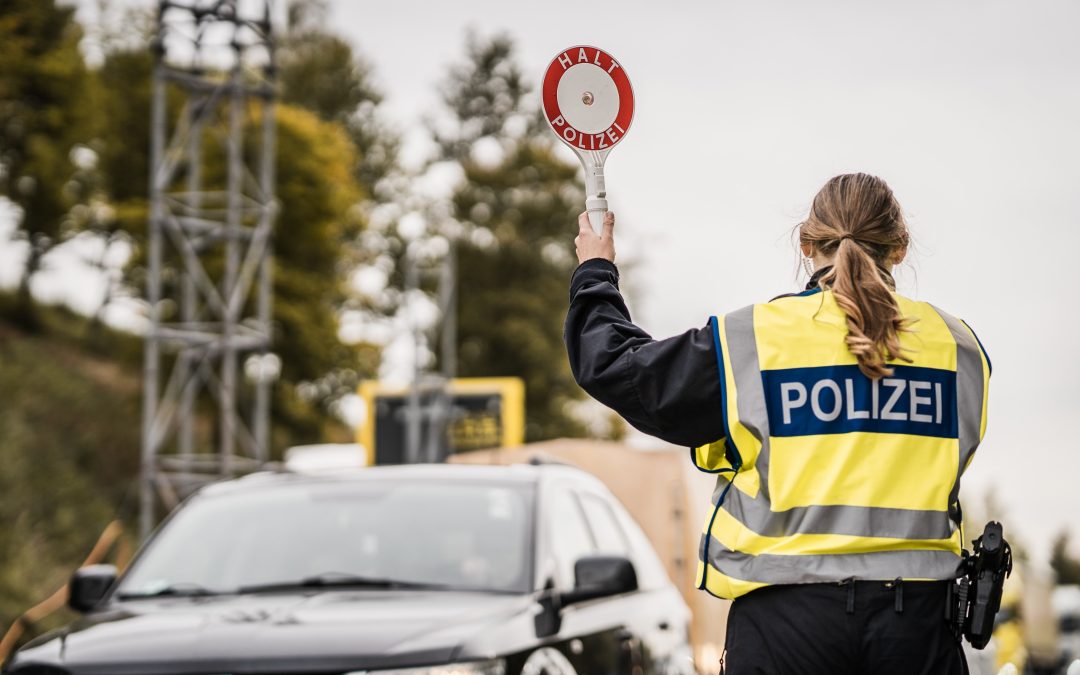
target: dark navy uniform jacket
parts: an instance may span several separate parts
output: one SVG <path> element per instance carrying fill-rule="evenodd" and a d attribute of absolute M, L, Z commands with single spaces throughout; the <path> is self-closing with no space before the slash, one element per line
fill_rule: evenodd
<path fill-rule="evenodd" d="M 695 447 L 714 442 L 725 435 L 721 415 L 722 398 L 712 331 L 708 325 L 662 340 L 656 340 L 632 322 L 629 311 L 619 290 L 619 273 L 614 263 L 601 259 L 593 259 L 580 264 L 571 280 L 569 309 L 564 329 L 564 338 L 573 375 L 581 387 L 594 398 L 614 410 L 638 430 L 676 445 Z M 806 288 L 813 288 L 828 268 L 822 268 L 813 276 Z"/>

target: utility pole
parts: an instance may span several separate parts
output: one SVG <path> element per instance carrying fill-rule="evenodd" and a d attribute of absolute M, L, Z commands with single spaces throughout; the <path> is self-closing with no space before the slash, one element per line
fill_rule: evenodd
<path fill-rule="evenodd" d="M 449 382 L 456 376 L 457 364 L 457 241 L 450 239 L 448 245 L 448 251 L 442 267 L 439 290 L 439 305 L 442 318 L 441 351 L 440 358 L 443 377 Z"/>
<path fill-rule="evenodd" d="M 415 292 L 419 290 L 424 273 L 435 277 L 437 285 L 436 297 L 441 329 L 439 337 L 440 373 L 426 372 L 422 362 L 430 340 L 427 331 L 410 315 L 409 327 L 413 351 L 412 374 L 405 407 L 405 444 L 403 459 L 405 463 L 439 462 L 449 444 L 449 433 L 454 414 L 454 406 L 451 388 L 456 372 L 457 351 L 456 318 L 457 274 L 456 243 L 450 239 L 446 254 L 425 269 L 421 268 L 420 242 L 411 243 L 405 255 L 405 290 L 411 304 Z"/>
<path fill-rule="evenodd" d="M 412 346 L 412 367 L 411 378 L 405 410 L 406 418 L 404 463 L 409 464 L 421 462 L 420 451 L 423 428 L 423 409 L 420 390 L 423 373 L 422 357 L 426 343 L 423 332 L 415 315 L 414 300 L 420 285 L 420 273 L 416 241 L 407 246 L 405 257 L 405 284 L 409 329 Z"/>
<path fill-rule="evenodd" d="M 429 461 L 437 461 L 438 444 L 443 443 L 448 449 L 451 445 L 450 432 L 454 417 L 454 401 L 451 389 L 457 369 L 457 272 L 456 241 L 449 238 L 447 253 L 441 263 L 439 271 L 438 300 L 441 330 L 440 337 L 440 384 L 433 398 L 431 414 L 431 431 L 428 449 Z"/>
<path fill-rule="evenodd" d="M 249 17 L 241 12 L 237 0 L 159 0 L 154 52 L 147 264 L 147 296 L 150 324 L 145 337 L 141 458 L 140 533 L 145 539 L 154 525 L 159 505 L 167 510 L 203 483 L 255 469 L 267 460 L 270 389 L 280 369 L 280 361 L 270 352 L 272 304 L 272 238 L 275 213 L 275 67 L 270 0 L 244 2 L 245 9 L 257 4 L 262 11 Z M 222 184 L 206 184 L 206 146 L 219 138 L 227 165 Z M 216 430 L 200 429 L 196 419 L 199 409 L 216 411 Z M 251 399 L 250 413 L 245 421 L 239 402 Z M 238 374 L 242 356 L 249 381 L 246 386 Z M 244 132 L 257 124 L 256 133 Z"/>

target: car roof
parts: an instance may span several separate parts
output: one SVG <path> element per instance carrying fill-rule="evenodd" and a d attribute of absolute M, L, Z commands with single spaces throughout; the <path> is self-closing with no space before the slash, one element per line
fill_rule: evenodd
<path fill-rule="evenodd" d="M 429 480 L 470 482 L 474 481 L 528 484 L 534 484 L 547 480 L 589 481 L 593 477 L 585 471 L 569 465 L 554 463 L 531 463 L 506 465 L 426 464 L 377 466 L 312 472 L 278 471 L 261 471 L 234 479 L 211 483 L 198 492 L 203 495 L 231 494 L 279 486 L 290 486 L 335 484 L 339 485 L 376 480 Z"/>

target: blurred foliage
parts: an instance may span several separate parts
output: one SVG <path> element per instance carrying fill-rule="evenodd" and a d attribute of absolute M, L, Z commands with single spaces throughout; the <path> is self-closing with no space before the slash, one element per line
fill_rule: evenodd
<path fill-rule="evenodd" d="M 79 145 L 89 140 L 92 107 L 87 105 L 88 73 L 78 46 L 83 33 L 70 6 L 62 6 L 55 0 L 4 0 L 0 5 L 0 44 L 4 53 L 0 61 L 0 193 L 20 207 L 19 235 L 30 243 L 30 252 L 20 287 L 19 300 L 11 310 L 20 324 L 31 329 L 37 325 L 29 290 L 31 280 L 46 253 L 60 242 L 71 227 L 67 217 L 71 208 L 87 198 Z"/>
<path fill-rule="evenodd" d="M 477 140 L 487 137 L 504 140 L 509 134 L 507 123 L 534 109 L 524 98 L 530 90 L 514 57 L 514 44 L 507 35 L 499 35 L 486 39 L 470 32 L 466 39 L 466 61 L 451 68 L 442 88 L 443 101 L 457 122 L 445 129 L 435 129 L 435 138 L 445 158 L 461 160 L 470 155 Z M 538 127 L 533 133 L 543 136 Z"/>
<path fill-rule="evenodd" d="M 326 32 L 320 27 L 305 27 L 288 31 L 280 46 L 281 53 L 278 62 L 283 101 L 304 107 L 325 120 L 347 123 L 363 105 L 370 102 L 377 105 L 382 99 L 371 83 L 370 66 L 358 59 L 349 43 L 339 36 Z"/>
<path fill-rule="evenodd" d="M 1080 584 L 1080 558 L 1070 555 L 1070 537 L 1068 531 L 1064 529 L 1055 539 L 1052 545 L 1050 563 L 1051 567 L 1057 575 L 1058 584 Z"/>
<path fill-rule="evenodd" d="M 583 397 L 569 370 L 562 340 L 562 326 L 567 306 L 567 284 L 576 264 L 573 242 L 574 223 L 585 199 L 578 167 L 557 157 L 551 136 L 531 101 L 526 100 L 529 89 L 514 58 L 512 41 L 503 35 L 486 40 L 469 36 L 466 62 L 452 69 L 442 92 L 452 119 L 434 129 L 443 160 L 457 162 L 465 178 L 452 196 L 452 217 L 464 227 L 464 235 L 457 238 L 458 268 L 458 297 L 468 300 L 458 303 L 458 373 L 462 376 L 520 376 L 526 383 L 527 441 L 583 435 L 584 427 L 571 411 L 572 404 Z"/>
<path fill-rule="evenodd" d="M 153 61 L 149 50 L 143 46 L 106 52 L 103 62 L 94 75 L 99 89 L 100 106 L 95 147 L 99 155 L 104 187 L 112 203 L 119 206 L 132 204 L 134 213 L 125 219 L 125 227 L 132 230 L 145 230 L 146 224 L 145 204 L 147 197 L 149 169 L 150 109 Z M 180 97 L 173 91 L 168 103 L 169 119 L 174 121 L 180 108 Z"/>
<path fill-rule="evenodd" d="M 351 172 L 364 193 L 354 206 L 366 219 L 379 205 L 403 202 L 406 178 L 399 162 L 401 136 L 383 121 L 378 108 L 384 97 L 375 85 L 372 66 L 358 54 L 348 41 L 326 29 L 326 8 L 323 0 L 303 0 L 289 5 L 287 30 L 281 42 L 278 61 L 278 77 L 281 84 L 282 101 L 311 111 L 324 121 L 339 125 L 345 130 L 358 152 Z M 351 267 L 371 264 L 387 246 L 400 250 L 400 242 L 387 243 L 385 233 L 372 233 L 372 237 L 358 237 L 340 250 Z M 376 320 L 396 311 L 397 299 L 380 292 L 381 297 L 363 298 L 354 293 L 345 298 L 342 309 L 357 309 L 374 312 L 365 318 Z M 362 374 L 367 377 L 376 375 L 373 367 Z M 376 238 L 381 245 L 371 246 Z"/>
<path fill-rule="evenodd" d="M 374 83 L 373 69 L 370 63 L 359 55 L 348 41 L 326 29 L 324 3 L 319 0 L 294 1 L 290 6 L 288 28 L 279 45 L 278 70 L 282 101 L 307 109 L 325 121 L 341 124 L 358 150 L 353 172 L 365 193 L 365 201 L 378 201 L 383 197 L 380 182 L 399 171 L 400 135 L 383 121 L 377 110 L 384 97 Z"/>
<path fill-rule="evenodd" d="M 279 105 L 277 111 L 277 195 L 282 207 L 276 223 L 274 293 L 275 350 L 283 360 L 282 380 L 277 389 L 293 390 L 302 382 L 318 382 L 310 398 L 319 403 L 354 390 L 359 372 L 370 373 L 377 367 L 377 355 L 373 350 L 344 345 L 338 338 L 337 312 L 347 293 L 344 287 L 345 253 L 363 226 L 351 208 L 364 194 L 351 175 L 357 161 L 355 148 L 345 131 L 338 125 L 318 119 L 315 115 L 293 106 Z M 299 398 L 278 397 L 275 401 L 275 414 L 300 422 Z M 296 440 L 317 443 L 324 439 L 322 426 L 310 426 Z"/>

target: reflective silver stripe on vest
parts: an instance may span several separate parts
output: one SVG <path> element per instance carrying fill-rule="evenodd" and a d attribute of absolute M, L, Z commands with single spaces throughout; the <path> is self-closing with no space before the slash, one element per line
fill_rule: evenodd
<path fill-rule="evenodd" d="M 727 314 L 724 319 L 727 345 L 736 388 L 736 404 L 739 420 L 760 442 L 761 448 L 754 465 L 760 476 L 760 487 L 759 496 L 764 498 L 766 505 L 769 499 L 768 486 L 769 444 L 770 430 L 756 339 L 754 320 L 754 305 Z"/>
<path fill-rule="evenodd" d="M 931 305 L 946 324 L 956 343 L 957 351 L 957 401 L 959 449 L 960 453 L 957 473 L 949 500 L 950 505 L 957 501 L 959 493 L 961 477 L 969 461 L 980 443 L 984 398 L 984 376 L 981 350 L 971 331 L 960 321 L 947 313 Z"/>
<path fill-rule="evenodd" d="M 768 419 L 753 317 L 754 307 L 749 306 L 724 317 L 727 347 L 736 385 L 736 405 L 740 421 L 762 444 L 754 465 L 760 476 L 758 496 L 751 497 L 736 489 L 730 490 L 722 507 L 742 524 L 759 535 L 777 537 L 799 534 L 835 534 L 913 539 L 945 539 L 952 536 L 955 527 L 946 510 L 920 510 L 838 505 L 797 507 L 781 512 L 772 511 L 768 490 L 768 475 L 770 451 Z M 981 422 L 982 372 L 978 346 L 974 344 L 978 381 L 970 383 L 967 374 L 971 369 L 968 364 L 958 361 L 958 413 L 960 417 L 961 470 L 975 448 L 964 440 L 970 433 L 970 420 L 975 419 L 975 446 L 978 442 L 978 429 Z M 937 310 L 945 319 L 959 346 L 960 341 L 953 324 L 965 329 L 956 320 Z M 713 496 L 713 504 L 728 480 L 719 476 Z M 970 406 L 975 384 L 978 388 L 973 418 Z M 954 502 L 959 486 L 959 473 L 950 501 Z M 968 331 L 966 343 L 975 344 Z M 970 350 L 964 348 L 961 352 L 970 357 Z"/>
<path fill-rule="evenodd" d="M 751 555 L 731 551 L 715 538 L 710 537 L 708 543 L 709 564 L 725 575 L 741 580 L 772 584 L 835 582 L 842 579 L 879 580 L 900 578 L 945 580 L 956 578 L 960 556 L 948 551 L 887 551 L 867 553 L 816 555 L 781 555 L 769 554 Z M 699 549 L 699 559 L 704 556 L 704 536 Z"/>
<path fill-rule="evenodd" d="M 816 505 L 797 507 L 784 511 L 772 511 L 770 505 L 761 494 L 755 499 L 736 489 L 729 491 L 722 508 L 751 531 L 763 536 L 780 537 L 798 534 L 836 534 L 869 537 L 884 537 L 906 539 L 947 539 L 952 535 L 953 525 L 946 511 L 921 510 L 841 505 Z M 720 491 L 714 490 L 712 500 L 714 507 Z M 717 481 L 726 485 L 726 477 Z"/>

